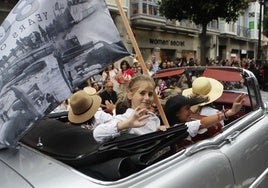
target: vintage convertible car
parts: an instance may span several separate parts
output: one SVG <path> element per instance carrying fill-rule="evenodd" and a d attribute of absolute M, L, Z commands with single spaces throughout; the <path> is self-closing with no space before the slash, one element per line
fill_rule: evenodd
<path fill-rule="evenodd" d="M 257 80 L 251 72 L 242 68 L 224 67 L 197 67 L 192 68 L 181 68 L 158 72 L 154 79 L 168 79 L 173 76 L 186 76 L 188 83 L 191 84 L 192 78 L 200 76 L 212 77 L 222 82 L 224 86 L 224 94 L 214 103 L 220 110 L 223 104 L 226 108 L 231 106 L 235 97 L 241 93 L 246 93 L 246 102 L 240 112 L 226 122 L 222 130 L 213 136 L 197 141 L 193 144 L 184 146 L 179 149 L 174 149 L 175 145 L 184 141 L 188 134 L 184 124 L 173 126 L 165 132 L 156 132 L 141 136 L 123 135 L 119 138 L 103 144 L 96 143 L 92 136 L 92 133 L 87 130 L 68 124 L 65 112 L 49 114 L 38 121 L 20 140 L 16 148 L 4 148 L 0 150 L 0 177 L 1 187 L 9 188 L 20 187 L 81 187 L 170 187 L 208 187 L 268 187 L 267 169 L 268 165 L 268 107 L 262 100 Z"/>

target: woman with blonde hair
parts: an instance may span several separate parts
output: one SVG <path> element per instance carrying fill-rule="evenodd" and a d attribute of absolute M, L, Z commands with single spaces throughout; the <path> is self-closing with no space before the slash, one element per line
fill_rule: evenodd
<path fill-rule="evenodd" d="M 127 110 L 122 114 L 114 116 L 113 120 L 106 123 L 101 124 L 94 130 L 93 134 L 96 141 L 101 142 L 107 141 L 119 136 L 123 132 L 138 135 L 149 133 L 158 130 L 164 130 L 167 128 L 164 126 L 160 126 L 160 120 L 155 114 L 151 112 L 151 108 L 154 99 L 153 94 L 155 87 L 155 82 L 151 77 L 143 75 L 139 75 L 134 77 L 129 83 L 125 95 L 125 99 L 124 104 L 128 106 Z"/>

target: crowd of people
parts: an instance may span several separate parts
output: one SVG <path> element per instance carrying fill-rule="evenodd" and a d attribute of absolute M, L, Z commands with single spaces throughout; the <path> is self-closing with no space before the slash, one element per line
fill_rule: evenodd
<path fill-rule="evenodd" d="M 249 70 L 254 73 L 258 81 L 260 86 L 262 90 L 268 91 L 268 62 L 264 61 L 260 63 L 253 59 L 245 58 L 241 58 L 243 59 L 230 59 L 232 60 L 227 59 L 223 60 L 207 59 L 206 62 L 206 66 L 223 66 L 240 67 Z M 200 60 L 192 58 L 190 58 L 187 62 L 187 58 L 177 58 L 173 61 L 166 60 L 160 63 L 159 68 L 162 69 L 178 67 L 195 66 L 200 66 L 201 64 Z"/>
<path fill-rule="evenodd" d="M 69 99 L 64 102 L 65 107 L 68 111 L 68 119 L 71 124 L 75 126 L 79 126 L 93 132 L 94 139 L 101 143 L 115 138 L 121 135 L 121 133 L 128 133 L 138 135 L 149 133 L 155 131 L 165 131 L 168 127 L 183 123 L 187 124 L 189 135 L 187 139 L 190 143 L 197 140 L 201 137 L 198 135 L 208 134 L 212 135 L 216 132 L 220 132 L 224 125 L 224 121 L 238 112 L 241 108 L 245 100 L 245 95 L 240 95 L 234 100 L 232 108 L 228 110 L 222 109 L 214 109 L 212 103 L 222 95 L 225 86 L 221 83 L 214 79 L 201 76 L 196 78 L 194 74 L 190 75 L 193 83 L 189 84 L 189 78 L 184 74 L 179 76 L 171 77 L 167 80 L 161 79 L 153 79 L 152 75 L 156 74 L 156 71 L 165 67 L 177 66 L 184 61 L 181 58 L 174 62 L 158 63 L 153 54 L 150 61 L 145 64 L 148 69 L 149 75 L 144 75 L 142 71 L 141 66 L 137 60 L 130 65 L 125 59 L 120 64 L 120 68 L 116 68 L 112 64 L 100 74 L 90 78 L 87 81 L 82 87 L 77 89 Z M 161 117 L 154 102 L 155 91 L 161 102 L 169 125 L 164 125 Z M 198 66 L 191 59 L 188 63 Z M 193 117 L 192 114 L 199 114 L 199 117 Z"/>
<path fill-rule="evenodd" d="M 122 99 L 124 96 L 125 89 L 132 77 L 138 75 L 143 74 L 143 71 L 141 65 L 136 58 L 130 63 L 126 60 L 122 60 L 117 68 L 114 64 L 109 65 L 104 71 L 97 75 L 88 79 L 88 82 L 77 89 L 82 89 L 85 85 L 88 86 L 94 87 L 98 93 L 102 92 L 106 90 L 106 81 L 112 82 L 113 88 L 117 95 L 118 99 Z M 220 60 L 208 59 L 206 63 L 207 66 L 226 66 L 239 67 L 244 68 L 253 72 L 257 79 L 259 83 L 261 89 L 268 91 L 268 63 L 266 62 L 259 64 L 253 59 L 244 58 L 241 60 Z M 197 75 L 193 75 L 185 74 L 180 75 L 171 77 L 167 80 L 168 79 L 155 79 L 156 85 L 156 91 L 161 100 L 171 93 L 171 92 L 180 93 L 185 89 L 190 88 L 192 82 Z M 149 75 L 151 76 L 155 75 L 157 71 L 172 68 L 180 67 L 184 67 L 201 66 L 200 60 L 191 58 L 187 62 L 187 58 L 176 58 L 173 60 L 166 60 L 159 62 L 156 60 L 156 56 L 153 54 L 149 60 L 145 64 L 148 70 Z M 230 89 L 234 88 L 239 89 L 243 87 L 243 82 L 239 83 L 235 83 L 235 85 L 228 85 L 228 83 L 223 87 L 226 89 Z"/>

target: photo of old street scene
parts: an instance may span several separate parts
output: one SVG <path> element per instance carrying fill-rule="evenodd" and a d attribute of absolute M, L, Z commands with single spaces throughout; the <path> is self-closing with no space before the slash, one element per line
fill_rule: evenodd
<path fill-rule="evenodd" d="M 43 3 L 37 10 L 26 18 L 20 21 L 14 21 L 11 12 L 4 22 L 2 27 L 10 26 L 10 31 L 3 34 L 7 37 L 0 40 L 1 51 L 0 62 L 0 96 L 6 100 L 0 100 L 0 124 L 2 127 L 0 135 L 12 128 L 8 124 L 16 124 L 14 121 L 21 127 L 30 125 L 37 119 L 50 112 L 61 102 L 70 95 L 74 88 L 91 76 L 100 72 L 102 68 L 120 58 L 128 53 L 122 43 L 115 27 L 103 2 L 95 0 L 91 1 L 59 0 L 44 4 L 44 1 L 36 1 L 35 3 Z M 102 29 L 103 25 L 94 23 L 100 19 L 110 29 L 106 31 Z M 110 55 L 109 51 L 117 51 L 116 56 Z M 85 31 L 85 28 L 90 28 L 86 33 L 80 31 Z M 105 55 L 105 61 L 102 59 Z M 90 25 L 95 27 L 88 27 Z"/>

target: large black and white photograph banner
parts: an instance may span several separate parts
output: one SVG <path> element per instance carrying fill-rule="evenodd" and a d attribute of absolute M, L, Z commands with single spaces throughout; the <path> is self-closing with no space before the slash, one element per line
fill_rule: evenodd
<path fill-rule="evenodd" d="M 64 100 L 68 98 L 77 86 L 90 77 L 100 72 L 109 65 L 122 58 L 129 55 L 122 41 L 104 0 L 20 0 L 11 11 L 0 27 L 0 140 L 0 148 L 6 146 L 13 146 L 27 129 L 31 127 L 34 122 L 50 112 Z"/>

